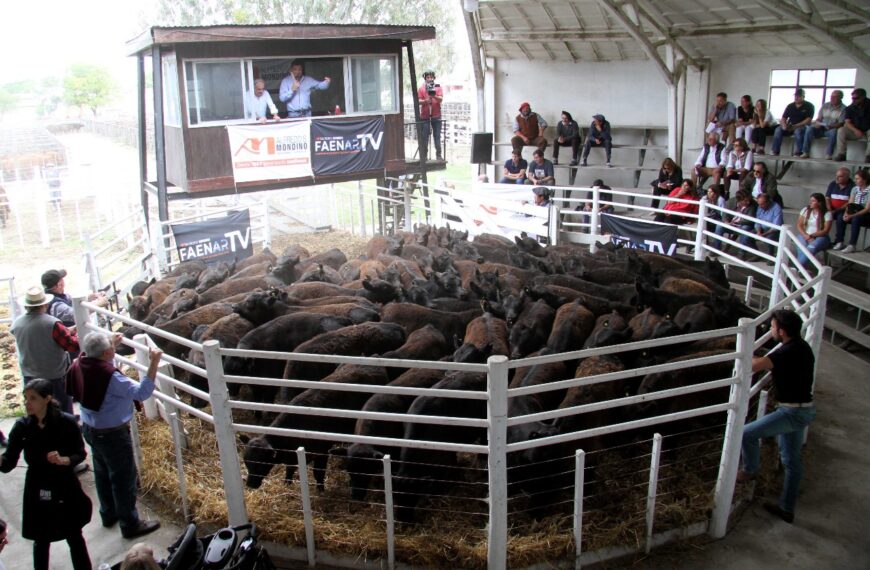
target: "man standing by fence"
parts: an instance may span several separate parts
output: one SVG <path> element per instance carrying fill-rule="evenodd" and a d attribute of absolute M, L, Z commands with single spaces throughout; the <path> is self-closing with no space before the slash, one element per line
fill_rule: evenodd
<path fill-rule="evenodd" d="M 91 447 L 97 493 L 100 503 L 100 513 L 103 526 L 110 527 L 119 521 L 123 538 L 134 538 L 152 532 L 160 527 L 160 521 L 140 520 L 136 505 L 137 473 L 133 452 L 130 424 L 134 411 L 134 401 L 142 401 L 150 397 L 155 387 L 154 382 L 162 351 L 151 349 L 149 367 L 141 382 L 133 381 L 114 367 L 115 348 L 122 338 L 119 332 L 112 337 L 100 332 L 90 332 L 82 342 L 83 356 L 74 363 L 69 375 L 70 391 L 80 403 L 84 438 Z"/>
<path fill-rule="evenodd" d="M 72 404 L 65 387 L 65 378 L 69 365 L 69 353 L 76 354 L 79 350 L 79 344 L 75 335 L 59 320 L 46 312 L 53 296 L 45 293 L 41 287 L 35 286 L 27 290 L 24 300 L 25 313 L 17 318 L 12 324 L 11 331 L 15 338 L 24 383 L 39 378 L 49 380 L 54 387 L 53 396 L 65 413 L 73 413 Z"/>
<path fill-rule="evenodd" d="M 782 309 L 774 312 L 771 321 L 771 331 L 774 339 L 782 344 L 767 356 L 753 358 L 752 372 L 771 370 L 776 398 L 779 404 L 776 410 L 745 426 L 743 434 L 743 469 L 738 473 L 737 482 L 747 482 L 753 479 L 759 470 L 760 456 L 760 438 L 777 436 L 785 477 L 782 494 L 778 503 L 769 502 L 764 504 L 764 509 L 790 523 L 794 521 L 795 507 L 803 472 L 801 454 L 805 429 L 814 419 L 816 412 L 813 396 L 815 357 L 809 344 L 800 336 L 802 320 L 795 312 Z"/>

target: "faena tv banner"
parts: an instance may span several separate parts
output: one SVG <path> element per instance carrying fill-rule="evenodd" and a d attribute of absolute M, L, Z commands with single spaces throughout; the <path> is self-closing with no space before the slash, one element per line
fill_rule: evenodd
<path fill-rule="evenodd" d="M 627 247 L 640 249 L 672 256 L 676 252 L 677 244 L 677 226 L 668 224 L 660 224 L 631 219 L 627 219 L 607 214 L 601 214 L 601 223 L 603 232 L 611 235 L 611 242 Z"/>
<path fill-rule="evenodd" d="M 275 124 L 227 126 L 235 183 L 312 177 L 311 153 L 310 120 L 305 119 L 296 121 L 283 121 Z"/>
<path fill-rule="evenodd" d="M 311 139 L 313 144 L 312 162 L 315 175 L 334 174 L 341 174 L 380 169 L 384 169 L 384 129 L 385 121 L 383 115 L 378 117 L 347 121 L 313 121 L 311 125 Z"/>
<path fill-rule="evenodd" d="M 176 247 L 180 262 L 195 260 L 201 260 L 210 265 L 223 261 L 229 263 L 252 256 L 253 252 L 249 210 L 233 211 L 224 217 L 198 222 L 170 225 L 176 242 Z"/>

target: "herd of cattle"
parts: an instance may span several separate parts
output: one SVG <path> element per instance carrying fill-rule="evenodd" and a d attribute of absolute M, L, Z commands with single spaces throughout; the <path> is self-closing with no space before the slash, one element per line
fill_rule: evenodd
<path fill-rule="evenodd" d="M 410 233 L 370 239 L 364 256 L 350 261 L 337 249 L 314 255 L 294 244 L 277 257 L 267 250 L 233 265 L 210 267 L 194 262 L 181 264 L 160 281 L 138 284 L 128 302 L 133 319 L 200 343 L 213 338 L 226 348 L 453 362 L 484 362 L 493 354 L 513 359 L 572 351 L 732 326 L 743 316 L 756 316 L 730 290 L 723 266 L 717 261 L 685 261 L 643 251 L 602 247 L 594 254 L 584 247 L 569 245 L 543 247 L 530 238 L 512 240 L 485 233 L 468 242 L 467 235 L 448 229 L 423 226 Z M 381 458 L 388 453 L 399 462 L 394 484 L 399 520 L 410 520 L 421 497 L 443 493 L 465 477 L 455 452 L 354 444 L 344 448 L 326 440 L 267 435 L 243 440 L 248 486 L 257 488 L 275 465 L 285 465 L 288 483 L 296 469 L 296 450 L 301 444 L 311 454 L 316 483 L 322 491 L 329 455 L 337 456 L 349 475 L 351 499 L 363 501 L 382 471 Z M 320 382 L 486 391 L 486 374 L 413 368 L 347 365 L 234 357 L 223 358 L 226 375 L 312 380 Z M 485 419 L 486 400 L 382 394 L 324 389 L 293 389 L 244 384 L 244 377 L 229 385 L 231 396 L 307 407 Z M 731 361 L 509 399 L 509 416 L 514 417 L 730 377 Z M 512 371 L 510 387 L 522 387 L 734 351 L 734 337 L 730 337 L 523 367 Z M 320 415 L 282 413 L 256 416 L 276 427 L 401 439 L 467 443 L 486 442 L 486 429 L 397 421 L 356 420 Z M 563 416 L 548 422 L 532 422 L 509 427 L 508 442 L 526 441 L 727 400 L 727 389 L 629 406 Z M 509 456 L 509 484 L 512 492 L 541 493 L 561 486 L 541 475 L 540 462 L 573 455 L 574 448 L 602 449 L 638 435 L 622 433 L 534 449 Z M 154 339 L 166 353 L 204 367 L 203 354 L 156 335 Z M 189 383 L 207 391 L 205 379 L 191 375 Z M 546 473 L 563 471 L 550 464 Z"/>

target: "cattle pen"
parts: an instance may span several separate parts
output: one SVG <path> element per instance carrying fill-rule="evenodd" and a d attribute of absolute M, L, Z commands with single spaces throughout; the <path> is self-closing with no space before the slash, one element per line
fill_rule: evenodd
<path fill-rule="evenodd" d="M 95 315 L 141 328 L 146 334 L 129 343 L 139 356 L 120 362 L 143 372 L 143 357 L 156 338 L 177 348 L 176 354 L 195 350 L 204 354 L 204 367 L 167 353 L 150 414 L 167 418 L 173 439 L 162 462 L 176 466 L 176 488 L 170 483 L 160 490 L 181 503 L 186 518 L 237 525 L 254 519 L 273 541 L 289 545 L 288 555 L 313 564 L 383 567 L 446 565 L 451 558 L 461 565 L 495 568 L 531 567 L 542 561 L 569 568 L 648 550 L 670 541 L 706 533 L 715 538 L 724 536 L 735 508 L 735 482 L 744 420 L 765 414 L 769 375 L 753 380 L 750 358 L 772 340 L 762 327 L 776 308 L 791 307 L 804 319 L 804 337 L 817 352 L 821 342 L 829 271 L 811 258 L 808 268 L 798 264 L 794 251 L 803 249 L 789 226 L 779 227 L 778 252 L 769 268 L 711 247 L 706 239 L 719 239 L 705 223 L 681 227 L 680 246 L 692 247 L 697 261 L 714 252 L 749 275 L 745 298 L 764 293 L 766 303 L 758 317 L 740 319 L 735 326 L 705 332 L 519 359 L 491 356 L 486 363 L 461 363 L 229 349 L 212 340 L 200 344 L 76 298 L 76 320 L 81 332 L 97 329 Z M 447 483 L 454 493 L 425 484 L 407 486 L 411 476 L 404 472 L 401 492 L 395 493 L 397 456 L 378 458 L 377 488 L 369 500 L 351 501 L 335 457 L 331 460 L 326 490 L 316 491 L 306 466 L 323 461 L 323 451 L 310 451 L 313 442 L 420 449 L 422 472 L 432 467 L 425 454 L 460 453 L 466 479 Z M 483 376 L 473 389 L 437 389 L 230 375 L 224 369 L 228 358 L 250 358 L 337 365 L 436 370 Z M 245 401 L 234 395 L 238 384 L 292 389 L 314 389 L 351 394 L 386 394 L 436 397 L 471 403 L 472 414 L 413 415 Z M 509 387 L 509 376 L 519 369 L 724 340 L 725 348 L 697 358 L 635 367 L 524 387 Z M 546 213 L 549 244 L 573 243 L 594 249 L 599 232 L 599 209 L 607 204 L 596 188 L 580 189 L 588 194 L 575 198 L 578 188 L 560 189 Z M 272 436 L 301 444 L 280 451 L 285 462 L 298 465 L 298 482 L 290 484 L 272 476 L 261 489 L 246 491 L 238 437 L 239 433 Z M 375 437 L 329 430 L 329 422 L 341 419 L 442 426 L 444 433 L 464 432 L 464 436 L 413 440 Z M 595 385 L 615 387 L 610 398 L 566 408 L 512 415 L 509 411 L 512 400 Z M 699 383 L 625 395 L 620 383 L 677 371 L 704 371 Z M 285 428 L 252 423 L 253 413 L 322 417 L 328 420 L 320 430 Z M 563 418 L 617 418 L 564 433 L 539 433 L 534 438 L 517 438 L 516 433 Z M 402 190 L 384 188 L 384 208 L 404 208 L 404 225 L 409 228 L 420 200 Z M 194 463 L 189 451 L 198 431 L 209 432 L 212 469 L 219 462 L 218 479 Z M 649 196 L 615 189 L 613 203 L 625 217 L 660 210 L 638 205 Z M 396 519 L 397 501 L 405 506 L 408 494 L 420 494 L 412 501 L 431 525 Z M 451 207 L 473 204 L 472 193 L 433 186 L 434 195 L 446 197 Z M 451 537 L 436 530 L 451 521 L 464 526 L 463 544 L 436 544 Z M 415 558 L 415 549 L 427 541 L 446 554 L 441 560 Z M 193 489 L 209 488 L 214 495 L 222 488 L 221 508 L 216 510 Z M 674 511 L 692 495 L 702 505 L 684 516 Z M 270 533 L 269 520 L 279 514 L 296 522 Z M 348 528 L 365 525 L 367 546 Z M 190 377 L 205 379 L 209 391 L 192 387 Z M 473 221 L 486 215 L 486 211 L 458 212 Z M 610 524 L 617 538 L 600 536 L 600 528 Z M 207 401 L 206 409 L 189 405 L 189 396 Z M 693 480 L 674 468 L 685 461 Z M 696 218 L 709 223 L 705 203 Z M 740 242 L 726 238 L 721 240 L 740 250 Z M 588 203 L 591 210 L 574 209 Z M 547 517 L 536 514 L 544 506 Z"/>

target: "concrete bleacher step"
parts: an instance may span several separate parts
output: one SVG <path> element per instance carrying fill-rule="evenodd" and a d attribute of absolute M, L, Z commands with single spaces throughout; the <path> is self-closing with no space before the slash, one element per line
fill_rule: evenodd
<path fill-rule="evenodd" d="M 866 349 L 870 349 L 870 335 L 858 330 L 847 324 L 827 316 L 825 319 L 825 328 L 831 332 L 831 343 L 841 347 L 842 348 L 850 342 L 854 343 L 861 346 Z M 837 336 L 843 337 L 847 342 L 836 343 Z"/>
<path fill-rule="evenodd" d="M 842 166 L 849 167 L 862 167 L 869 163 L 863 160 L 849 160 L 841 161 L 829 160 L 823 157 L 816 157 L 804 158 L 787 155 L 784 151 L 779 155 L 775 155 L 767 153 L 754 153 L 754 157 L 758 157 L 759 160 L 776 160 L 785 162 L 810 163 L 830 165 L 834 169 Z"/>
<path fill-rule="evenodd" d="M 829 282 L 828 293 L 829 296 L 857 308 L 862 311 L 866 311 L 870 312 L 870 294 L 848 286 L 842 283 L 833 280 Z"/>

